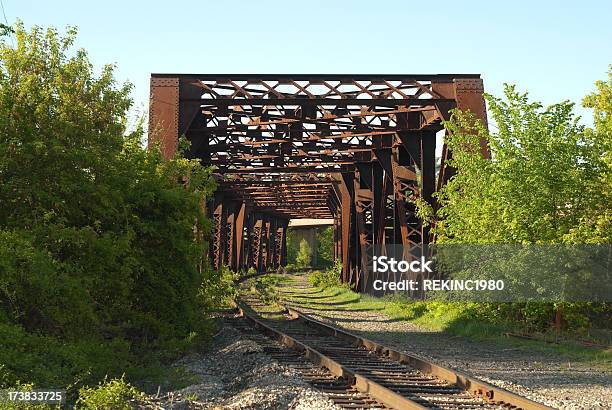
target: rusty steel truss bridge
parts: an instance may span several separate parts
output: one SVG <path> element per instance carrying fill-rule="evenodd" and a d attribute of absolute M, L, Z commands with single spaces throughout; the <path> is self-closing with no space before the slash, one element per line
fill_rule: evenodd
<path fill-rule="evenodd" d="M 442 122 L 449 119 L 451 109 L 470 110 L 486 124 L 486 114 L 481 76 L 464 74 L 410 75 L 340 75 L 152 74 L 151 85 L 149 143 L 159 143 L 164 157 L 171 158 L 177 150 L 179 137 L 184 135 L 192 144 L 187 156 L 199 159 L 203 166 L 215 166 L 218 188 L 207 209 L 214 223 L 210 246 L 210 258 L 215 269 L 225 264 L 235 271 L 253 268 L 260 272 L 286 265 L 286 241 L 288 221 L 295 218 L 331 218 L 334 222 L 334 256 L 341 259 L 343 265 L 342 280 L 363 291 L 374 279 L 369 258 L 374 245 L 400 244 L 409 249 L 410 257 L 419 257 L 424 245 L 432 240 L 429 230 L 416 215 L 414 200 L 420 198 L 433 204 L 433 195 L 453 172 L 446 164 L 451 154 L 443 145 L 439 171 L 436 176 L 436 134 L 444 129 Z"/>

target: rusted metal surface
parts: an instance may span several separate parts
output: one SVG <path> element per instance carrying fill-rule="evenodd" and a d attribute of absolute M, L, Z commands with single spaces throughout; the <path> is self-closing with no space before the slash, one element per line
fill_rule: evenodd
<path fill-rule="evenodd" d="M 408 365 L 427 374 L 446 381 L 468 392 L 473 396 L 481 398 L 491 403 L 527 410 L 551 410 L 551 407 L 530 400 L 457 371 L 441 366 L 417 356 L 397 351 L 373 341 L 318 321 L 291 307 L 286 307 L 288 313 L 294 317 L 304 320 L 316 327 L 324 329 L 335 336 L 351 342 L 352 346 L 362 346 L 371 351 L 397 362 Z"/>
<path fill-rule="evenodd" d="M 485 409 L 550 410 L 551 408 L 519 396 L 505 390 L 415 356 L 400 352 L 332 326 L 320 322 L 292 308 L 286 308 L 286 317 L 270 319 L 257 316 L 248 305 L 241 301 L 241 313 L 253 326 L 302 354 L 313 362 L 326 368 L 333 374 L 346 380 L 355 388 L 389 407 L 399 409 L 424 409 L 428 408 L 447 409 L 472 408 Z M 258 302 L 255 298 L 248 303 Z"/>
<path fill-rule="evenodd" d="M 432 239 L 415 212 L 413 201 L 419 197 L 433 204 L 433 194 L 453 173 L 446 165 L 451 154 L 444 146 L 439 174 L 435 170 L 436 133 L 443 130 L 442 121 L 450 118 L 450 110 L 457 107 L 471 111 L 486 124 L 482 81 L 478 75 L 465 74 L 431 75 L 343 75 L 153 74 L 151 80 L 150 143 L 159 142 L 164 156 L 170 158 L 176 152 L 179 136 L 183 135 L 192 143 L 187 156 L 199 159 L 202 164 L 215 166 L 219 188 L 208 210 L 215 223 L 210 252 L 214 267 L 227 265 L 235 271 L 253 268 L 259 271 L 285 264 L 285 230 L 290 219 L 305 218 L 334 219 L 334 255 L 343 261 L 343 281 L 352 283 L 357 290 L 365 290 L 374 278 L 368 271 L 368 252 L 375 244 L 405 244 L 409 258 L 419 257 L 423 245 Z M 483 144 L 483 154 L 489 153 Z"/>
<path fill-rule="evenodd" d="M 177 150 L 178 140 L 179 92 L 179 83 L 178 78 L 158 78 L 152 77 L 150 89 L 150 108 L 149 115 L 152 120 L 149 129 L 149 147 L 159 142 L 161 151 L 165 158 L 169 158 L 173 156 Z"/>
<path fill-rule="evenodd" d="M 353 387 L 354 380 L 350 380 L 340 377 L 310 361 L 300 351 L 284 346 L 279 346 L 271 340 L 277 339 L 274 334 L 269 338 L 261 334 L 254 333 L 252 325 L 246 318 L 231 318 L 231 325 L 235 328 L 248 335 L 249 339 L 254 340 L 263 347 L 263 351 L 281 364 L 295 370 L 311 386 L 325 394 L 337 407 L 345 409 L 373 409 L 380 410 L 390 408 L 370 397 L 368 393 L 361 392 Z"/>
<path fill-rule="evenodd" d="M 379 384 L 360 375 L 343 365 L 325 355 L 308 345 L 303 343 L 292 337 L 270 326 L 263 321 L 240 309 L 241 315 L 247 319 L 253 326 L 269 336 L 274 338 L 286 346 L 299 352 L 311 361 L 329 370 L 332 374 L 345 380 L 357 390 L 363 393 L 366 393 L 378 401 L 391 408 L 413 410 L 425 410 L 427 408 L 392 391 Z"/>

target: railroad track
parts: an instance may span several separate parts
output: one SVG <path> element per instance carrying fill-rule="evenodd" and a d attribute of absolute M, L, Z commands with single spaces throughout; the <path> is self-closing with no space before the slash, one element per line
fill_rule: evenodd
<path fill-rule="evenodd" d="M 347 379 L 337 376 L 324 367 L 316 364 L 306 358 L 299 352 L 291 348 L 274 343 L 271 339 L 261 334 L 255 336 L 252 332 L 254 326 L 244 317 L 235 319 L 228 319 L 233 327 L 244 333 L 249 334 L 249 338 L 254 340 L 263 347 L 263 352 L 285 366 L 297 371 L 306 382 L 316 389 L 326 394 L 330 400 L 340 407 L 350 409 L 389 409 L 383 404 L 378 402 L 367 393 L 361 392 L 351 385 Z"/>
<path fill-rule="evenodd" d="M 238 303 L 240 313 L 248 324 L 291 349 L 291 355 L 273 348 L 269 353 L 281 362 L 288 360 L 300 364 L 295 368 L 301 372 L 300 366 L 306 366 L 305 377 L 316 388 L 328 394 L 340 407 L 354 409 L 369 408 L 416 409 L 507 409 L 542 410 L 551 408 L 458 372 L 442 367 L 418 357 L 400 352 L 316 320 L 290 307 L 282 306 L 280 310 L 261 315 L 256 312 L 267 306 L 254 297 L 242 298 Z M 319 380 L 320 374 L 313 372 L 312 364 L 320 368 L 325 368 L 327 373 Z"/>

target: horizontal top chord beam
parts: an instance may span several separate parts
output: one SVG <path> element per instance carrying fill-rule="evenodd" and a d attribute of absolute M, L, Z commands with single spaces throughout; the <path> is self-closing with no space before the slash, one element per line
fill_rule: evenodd
<path fill-rule="evenodd" d="M 177 146 L 178 136 L 184 134 L 191 143 L 187 156 L 216 167 L 215 177 L 219 185 L 219 193 L 249 202 L 258 211 L 303 217 L 318 215 L 334 203 L 336 181 L 341 174 L 353 173 L 364 164 L 376 162 L 391 173 L 391 156 L 400 154 L 407 167 L 415 152 L 407 153 L 412 140 L 434 137 L 449 117 L 449 111 L 460 105 L 459 92 L 482 95 L 482 82 L 479 74 L 200 74 L 153 73 L 151 79 L 153 117 L 164 120 L 163 126 L 177 137 L 164 152 Z M 298 209 L 286 209 L 285 203 L 297 204 L 300 199 Z M 303 189 L 311 184 L 315 189 Z"/>
<path fill-rule="evenodd" d="M 352 80 L 365 81 L 375 80 L 379 79 L 394 80 L 410 79 L 419 81 L 430 80 L 475 79 L 480 78 L 480 74 L 379 74 L 212 74 L 206 73 L 202 74 L 160 73 L 152 73 L 150 77 L 159 78 L 177 78 L 206 80 L 225 79 L 231 79 L 235 81 L 256 80 L 260 80 L 275 81 L 284 79 L 303 80 L 315 79 L 316 80 L 344 80 L 348 79 Z"/>

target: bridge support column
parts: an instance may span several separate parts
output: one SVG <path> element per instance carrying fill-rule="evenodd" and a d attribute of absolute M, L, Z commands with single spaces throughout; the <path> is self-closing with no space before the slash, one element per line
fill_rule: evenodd
<path fill-rule="evenodd" d="M 235 245 L 236 240 L 235 239 L 235 219 L 236 211 L 234 203 L 226 203 L 227 216 L 225 220 L 226 228 L 225 227 L 226 233 L 225 238 L 223 258 L 223 266 L 227 266 L 231 268 L 234 265 L 236 252 Z"/>
<path fill-rule="evenodd" d="M 148 146 L 159 143 L 162 154 L 165 159 L 172 159 L 178 150 L 178 138 L 188 132 L 190 126 L 201 113 L 200 107 L 188 100 L 201 97 L 201 90 L 193 81 L 187 78 L 171 77 L 151 77 L 150 88 L 149 133 Z"/>
<path fill-rule="evenodd" d="M 277 229 L 277 219 L 273 217 L 269 219 L 268 232 L 267 257 L 266 265 L 267 269 L 275 269 L 276 252 L 277 248 L 276 246 L 277 236 L 276 237 Z"/>
<path fill-rule="evenodd" d="M 249 268 L 254 268 L 257 272 L 261 272 L 262 242 L 262 238 L 263 220 L 259 214 L 254 214 L 253 216 L 251 237 L 250 242 L 250 255 Z"/>
<path fill-rule="evenodd" d="M 373 250 L 374 238 L 374 221 L 376 217 L 374 213 L 374 201 L 372 163 L 357 163 L 357 169 L 354 175 L 355 210 L 358 244 L 356 251 L 358 255 L 358 274 L 355 285 L 357 290 L 362 292 L 371 288 L 371 283 L 373 279 L 371 275 L 371 254 Z"/>
<path fill-rule="evenodd" d="M 212 213 L 213 225 L 213 231 L 210 249 L 210 256 L 213 269 L 219 269 L 222 265 L 222 257 L 225 233 L 225 224 L 223 223 L 224 211 L 223 196 L 217 196 L 214 201 Z"/>
<path fill-rule="evenodd" d="M 277 269 L 282 266 L 284 266 L 283 261 L 283 247 L 286 240 L 285 232 L 286 228 L 284 225 L 282 220 L 279 220 L 277 225 L 276 232 L 275 252 L 273 268 Z"/>
<path fill-rule="evenodd" d="M 282 226 L 282 232 L 281 249 L 280 262 L 281 266 L 286 266 L 287 264 L 287 232 L 289 220 L 284 220 Z"/>
<path fill-rule="evenodd" d="M 486 127 L 488 125 L 486 111 L 486 106 L 484 98 L 484 91 L 483 80 L 479 78 L 459 78 L 454 80 L 449 79 L 432 81 L 432 90 L 442 97 L 449 99 L 455 99 L 455 107 L 464 111 L 470 111 L 474 114 L 476 118 L 481 120 Z M 451 159 L 452 154 L 447 148 L 446 142 L 443 145 L 440 169 L 437 184 L 437 189 L 440 189 L 454 173 L 454 169 L 445 165 Z M 437 102 L 435 105 L 441 117 L 445 120 L 450 119 L 449 109 L 454 108 L 451 104 L 443 102 Z M 480 141 L 482 155 L 486 158 L 490 158 L 490 152 L 485 140 Z"/>
<path fill-rule="evenodd" d="M 334 243 L 333 254 L 334 262 L 340 258 L 341 258 L 341 240 L 340 242 L 341 234 L 341 226 L 339 210 L 336 207 L 334 211 L 334 216 L 333 233 Z"/>
<path fill-rule="evenodd" d="M 245 202 L 241 202 L 238 207 L 235 218 L 234 239 L 235 255 L 231 267 L 233 271 L 239 272 L 244 270 L 244 242 L 243 244 L 244 235 L 245 221 L 248 210 Z"/>
<path fill-rule="evenodd" d="M 267 272 L 269 266 L 270 244 L 271 222 L 269 216 L 264 218 L 262 239 L 264 244 L 262 248 L 263 249 L 263 253 L 261 257 L 261 263 L 262 263 L 260 271 L 263 272 Z"/>
<path fill-rule="evenodd" d="M 340 195 L 340 226 L 341 230 L 340 237 L 340 255 L 342 262 L 342 279 L 343 283 L 348 283 L 352 286 L 356 285 L 355 264 L 356 259 L 355 244 L 355 218 L 354 187 L 353 174 L 338 174 L 336 178 Z"/>

